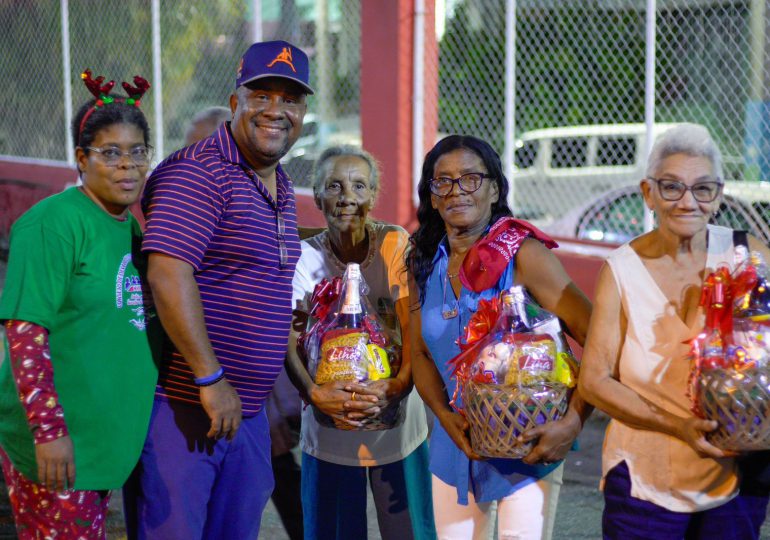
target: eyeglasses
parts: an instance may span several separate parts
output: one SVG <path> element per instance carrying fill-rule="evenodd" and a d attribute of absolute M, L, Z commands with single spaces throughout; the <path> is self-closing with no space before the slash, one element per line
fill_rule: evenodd
<path fill-rule="evenodd" d="M 647 178 L 656 182 L 661 196 L 665 201 L 678 201 L 683 198 L 686 191 L 690 191 L 697 202 L 706 203 L 714 201 L 719 196 L 723 184 L 718 181 L 714 181 L 700 182 L 690 186 L 678 181 L 666 179 Z"/>
<path fill-rule="evenodd" d="M 135 146 L 127 152 L 122 151 L 116 147 L 99 148 L 95 147 L 87 147 L 88 150 L 99 154 L 104 164 L 108 166 L 118 166 L 125 155 L 137 166 L 144 166 L 148 164 L 150 160 L 153 148 L 145 146 Z"/>
<path fill-rule="evenodd" d="M 439 197 L 446 197 L 452 192 L 455 183 L 459 186 L 460 190 L 466 193 L 472 193 L 478 190 L 482 184 L 484 178 L 492 178 L 492 176 L 484 173 L 473 172 L 465 174 L 457 178 L 441 177 L 431 179 L 429 183 L 430 192 Z"/>

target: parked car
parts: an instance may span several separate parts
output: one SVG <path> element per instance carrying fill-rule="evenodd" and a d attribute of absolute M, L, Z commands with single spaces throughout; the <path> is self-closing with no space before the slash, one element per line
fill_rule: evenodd
<path fill-rule="evenodd" d="M 626 242 L 644 232 L 644 203 L 638 184 L 633 184 L 606 192 L 570 211 L 557 221 L 542 227 L 545 232 L 558 237 L 617 244 Z M 726 182 L 722 204 L 712 223 L 746 231 L 770 245 L 770 184 L 755 182 Z"/>
<path fill-rule="evenodd" d="M 320 119 L 314 114 L 310 113 L 305 116 L 301 133 L 299 138 L 281 161 L 283 167 L 292 179 L 295 187 L 306 188 L 311 187 L 312 181 L 311 177 L 313 164 L 325 148 L 333 145 L 342 144 L 361 145 L 361 137 L 358 117 L 341 118 L 334 123 L 323 125 Z"/>
<path fill-rule="evenodd" d="M 635 184 L 643 177 L 647 153 L 645 124 L 608 124 L 561 127 L 535 130 L 523 133 L 516 143 L 513 179 L 514 187 L 511 203 L 512 207 L 523 209 L 527 218 L 545 221 L 558 219 L 575 206 L 594 199 L 610 190 L 626 185 Z M 726 180 L 740 180 L 736 163 L 742 160 L 726 156 L 724 160 Z M 676 124 L 660 123 L 653 126 L 653 137 L 657 136 Z"/>

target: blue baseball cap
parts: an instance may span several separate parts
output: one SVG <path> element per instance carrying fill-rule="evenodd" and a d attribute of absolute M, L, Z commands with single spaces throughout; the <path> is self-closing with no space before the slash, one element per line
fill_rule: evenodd
<path fill-rule="evenodd" d="M 284 40 L 253 43 L 241 58 L 236 75 L 236 88 L 262 78 L 275 77 L 285 78 L 296 82 L 309 94 L 314 94 L 313 90 L 309 85 L 309 63 L 307 55 L 300 49 Z"/>

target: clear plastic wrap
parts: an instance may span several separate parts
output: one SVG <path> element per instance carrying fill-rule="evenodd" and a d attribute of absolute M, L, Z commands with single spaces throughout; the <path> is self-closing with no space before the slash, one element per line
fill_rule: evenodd
<path fill-rule="evenodd" d="M 755 253 L 744 260 L 732 274 L 724 267 L 706 277 L 701 301 L 706 313 L 705 331 L 692 342 L 692 368 L 689 391 L 694 413 L 700 417 L 718 421 L 719 428 L 707 435 L 708 440 L 717 447 L 727 450 L 746 451 L 770 449 L 770 292 L 766 265 L 759 254 Z"/>
<path fill-rule="evenodd" d="M 535 426 L 560 419 L 566 413 L 570 388 L 576 386 L 578 366 L 565 338 L 558 318 L 535 303 L 521 286 L 515 286 L 502 292 L 500 298 L 490 302 L 482 300 L 477 311 L 466 328 L 460 344 L 466 350 L 452 361 L 458 383 L 458 391 L 462 396 L 462 410 L 470 424 L 471 441 L 474 451 L 483 456 L 515 458 L 527 455 L 535 443 L 520 443 L 517 438 L 525 431 Z"/>
<path fill-rule="evenodd" d="M 349 264 L 342 279 L 329 282 L 325 279 L 316 287 L 311 302 L 313 306 L 311 313 L 316 319 L 307 332 L 300 336 L 300 350 L 307 363 L 308 372 L 317 385 L 333 381 L 353 381 L 363 384 L 397 375 L 401 362 L 401 344 L 400 335 L 385 325 L 370 304 L 366 295 L 368 288 L 357 264 Z M 315 417 L 321 424 L 347 430 L 380 430 L 394 427 L 402 422 L 404 413 L 401 401 L 387 407 L 377 416 L 363 421 L 361 427 L 356 427 L 323 414 L 314 407 Z"/>

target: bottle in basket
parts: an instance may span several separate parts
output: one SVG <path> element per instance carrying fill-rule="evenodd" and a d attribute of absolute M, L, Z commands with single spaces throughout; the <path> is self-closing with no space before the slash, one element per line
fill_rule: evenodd
<path fill-rule="evenodd" d="M 370 342 L 370 335 L 367 331 L 365 323 L 365 315 L 362 307 L 360 293 L 361 274 L 359 265 L 351 262 L 346 269 L 346 286 L 345 295 L 339 310 L 335 323 L 327 329 L 321 340 L 321 358 L 316 374 L 316 384 L 339 380 L 354 380 L 358 381 L 373 380 L 390 376 L 390 366 L 386 351 L 378 345 Z"/>
<path fill-rule="evenodd" d="M 526 455 L 535 444 L 531 443 L 520 443 L 518 438 L 524 431 L 538 425 L 557 420 L 565 414 L 568 398 L 568 388 L 575 385 L 576 368 L 565 341 L 557 317 L 541 308 L 527 296 L 523 287 L 515 286 L 500 295 L 500 313 L 489 333 L 477 342 L 475 358 L 457 362 L 458 367 L 470 360 L 470 369 L 457 368 L 458 384 L 462 384 L 463 408 L 470 425 L 471 444 L 475 452 L 488 457 L 516 458 Z"/>
<path fill-rule="evenodd" d="M 365 295 L 367 289 L 358 264 L 350 263 L 346 269 L 341 292 L 334 310 L 329 312 L 323 320 L 315 324 L 313 332 L 317 337 L 318 347 L 312 350 L 316 351 L 315 357 L 309 359 L 309 371 L 318 385 L 334 381 L 352 381 L 366 385 L 372 381 L 396 376 L 400 365 L 400 340 L 396 339 L 390 329 L 385 327 Z M 353 426 L 341 420 L 331 418 L 314 407 L 314 414 L 318 422 L 326 426 L 347 430 L 375 430 L 390 429 L 401 423 L 405 417 L 401 400 L 390 404 L 378 414 L 361 421 L 360 426 Z"/>

